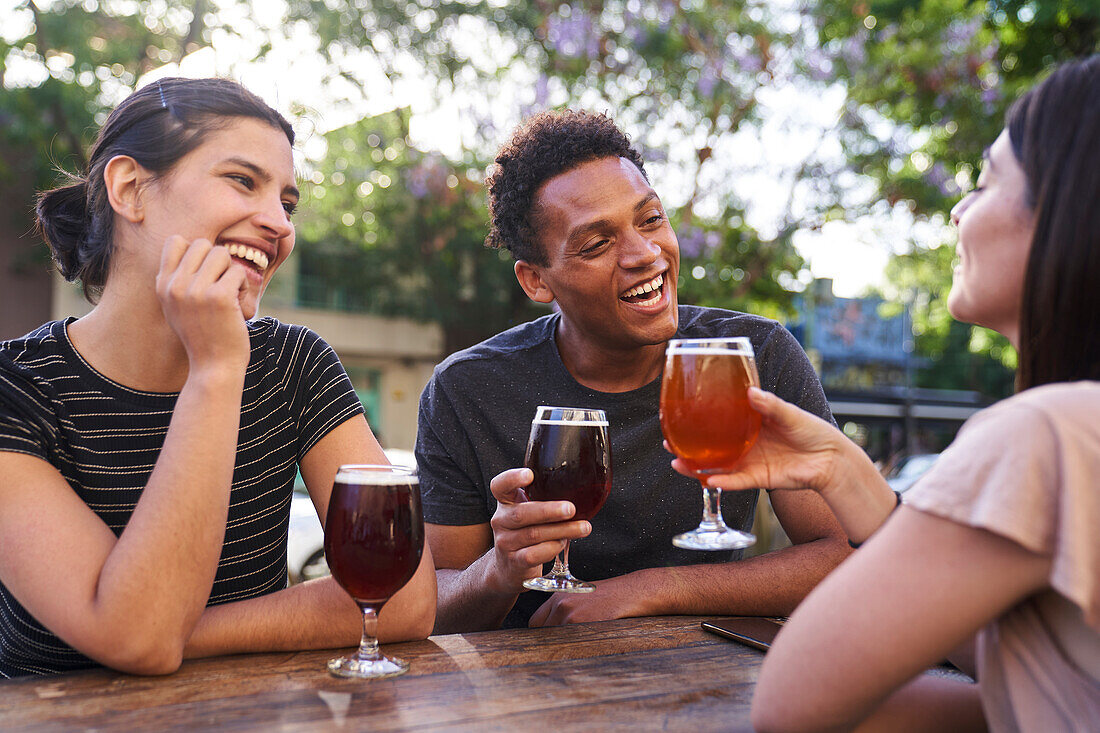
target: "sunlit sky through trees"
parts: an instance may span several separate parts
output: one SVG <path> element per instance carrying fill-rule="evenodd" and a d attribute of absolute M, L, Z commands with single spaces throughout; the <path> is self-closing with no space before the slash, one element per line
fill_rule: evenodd
<path fill-rule="evenodd" d="M 216 29 L 209 46 L 185 57 L 179 65 L 169 63 L 137 80 L 138 87 L 166 75 L 203 76 L 218 75 L 236 78 L 296 121 L 303 171 L 325 154 L 323 134 L 367 116 L 406 106 L 411 110 L 410 135 L 414 147 L 455 157 L 486 139 L 501 143 L 523 114 L 556 102 L 553 89 L 539 89 L 539 70 L 512 65 L 492 91 L 435 83 L 411 55 L 400 64 L 399 76 L 386 77 L 375 55 L 365 52 L 344 57 L 341 67 L 355 69 L 355 80 L 328 74 L 312 31 L 303 25 L 280 26 L 286 8 L 282 0 L 253 0 L 250 8 L 239 2 L 212 2 L 211 7 L 236 33 Z M 785 175 L 812 153 L 842 154 L 833 132 L 846 93 L 838 84 L 824 90 L 792 82 L 774 85 L 760 92 L 761 125 L 745 127 L 713 152 L 736 160 L 739 173 L 731 188 L 745 201 L 748 221 L 762 233 L 774 231 L 792 193 Z M 946 240 L 943 218 L 916 224 L 906 208 L 879 206 L 874 214 L 851 221 L 829 221 L 816 231 L 798 232 L 793 241 L 815 276 L 832 278 L 837 295 L 857 296 L 870 285 L 883 285 L 883 272 L 891 252 L 908 250 L 912 241 L 935 242 Z M 680 206 L 689 194 L 691 182 L 674 148 L 666 160 L 649 164 L 654 186 L 669 206 Z M 32 21 L 22 0 L 0 0 L 0 35 L 11 42 L 25 35 Z M 481 28 L 471 21 L 462 42 L 472 63 L 489 67 L 498 61 Z M 42 67 L 9 56 L 4 82 L 8 87 L 41 83 Z M 595 95 L 584 106 L 616 113 Z M 852 182 L 852 194 L 857 200 L 874 194 Z M 129 91 L 119 84 L 119 99 Z M 260 54 L 267 42 L 271 49 Z"/>

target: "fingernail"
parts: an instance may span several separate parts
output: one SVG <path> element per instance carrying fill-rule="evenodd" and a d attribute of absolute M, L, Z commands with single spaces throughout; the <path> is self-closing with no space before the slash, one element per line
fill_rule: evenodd
<path fill-rule="evenodd" d="M 592 529 L 590 522 L 585 521 L 582 525 L 584 533 L 587 534 L 591 533 Z"/>

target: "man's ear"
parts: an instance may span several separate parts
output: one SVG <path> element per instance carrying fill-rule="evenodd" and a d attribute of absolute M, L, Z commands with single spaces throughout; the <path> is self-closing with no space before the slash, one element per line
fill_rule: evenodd
<path fill-rule="evenodd" d="M 514 271 L 520 285 L 531 300 L 542 303 L 551 303 L 556 297 L 541 276 L 537 268 L 524 260 L 517 260 L 514 265 Z"/>
<path fill-rule="evenodd" d="M 143 221 L 145 213 L 143 207 L 143 191 L 150 176 L 148 172 L 130 156 L 118 155 L 109 160 L 104 169 L 104 182 L 110 205 L 115 212 L 131 223 L 138 223 Z"/>

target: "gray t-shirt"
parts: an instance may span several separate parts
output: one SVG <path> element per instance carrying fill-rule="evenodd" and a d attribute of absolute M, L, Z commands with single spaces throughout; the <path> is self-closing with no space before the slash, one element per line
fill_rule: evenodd
<path fill-rule="evenodd" d="M 697 525 L 702 512 L 702 494 L 698 482 L 671 469 L 672 456 L 663 449 L 658 413 L 660 378 L 627 393 L 601 393 L 578 383 L 563 365 L 554 336 L 561 315 L 555 313 L 515 327 L 442 361 L 421 396 L 416 450 L 425 521 L 446 526 L 489 523 L 497 504 L 489 489 L 491 479 L 503 470 L 523 466 L 531 421 L 539 404 L 603 409 L 608 417 L 611 446 L 613 483 L 608 500 L 592 521 L 592 534 L 571 544 L 570 565 L 575 576 L 593 582 L 650 567 L 724 562 L 740 559 L 742 552 L 700 552 L 674 548 L 670 538 Z M 677 338 L 744 336 L 752 341 L 763 388 L 829 421 L 831 415 L 817 376 L 800 346 L 781 324 L 765 318 L 719 309 L 680 305 Z M 752 528 L 757 492 L 724 492 L 721 505 L 727 525 L 744 530 Z M 538 592 L 523 592 L 503 627 L 523 626 L 548 595 Z"/>

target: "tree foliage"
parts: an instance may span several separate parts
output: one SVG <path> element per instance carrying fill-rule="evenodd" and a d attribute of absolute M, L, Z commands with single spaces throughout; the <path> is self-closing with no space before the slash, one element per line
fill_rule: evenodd
<path fill-rule="evenodd" d="M 486 252 L 484 245 L 487 210 L 485 187 L 480 177 L 483 166 L 456 166 L 437 153 L 424 153 L 408 145 L 408 111 L 401 110 L 365 120 L 327 134 L 328 153 L 315 169 L 305 189 L 308 213 L 299 224 L 299 239 L 310 244 L 301 251 L 300 298 L 302 302 L 434 321 L 443 325 L 448 351 L 471 344 L 506 326 L 532 318 L 540 313 L 515 285 L 509 253 Z"/>
<path fill-rule="evenodd" d="M 846 85 L 849 94 L 839 128 L 846 158 L 854 171 L 874 183 L 877 198 L 892 206 L 906 206 L 919 218 L 942 217 L 976 181 L 983 151 L 1000 133 L 1008 105 L 1061 61 L 1094 53 L 1100 48 L 1100 4 L 1086 0 L 820 0 L 815 16 L 821 45 L 833 78 Z M 932 358 L 932 366 L 921 377 L 927 386 L 967 387 L 999 396 L 1007 391 L 1006 370 L 1015 366 L 1015 353 L 1003 338 L 991 332 L 958 324 L 947 313 L 945 303 L 951 277 L 953 250 L 936 242 L 915 244 L 910 252 L 894 257 L 887 276 L 903 302 L 911 302 L 918 352 Z"/>
<path fill-rule="evenodd" d="M 0 158 L 0 175 L 29 177 L 36 188 L 52 184 L 58 166 L 71 170 L 83 166 L 85 149 L 110 108 L 132 91 L 138 77 L 165 63 L 179 60 L 185 52 L 198 48 L 208 36 L 204 0 L 163 0 L 156 4 L 59 0 L 46 5 L 36 0 L 27 0 L 13 17 L 4 19 L 5 33 L 0 36 L 0 149 L 8 152 Z M 13 26 L 27 31 L 17 37 L 5 37 Z M 32 150 L 38 154 L 24 158 L 11 152 Z"/>
<path fill-rule="evenodd" d="M 609 111 L 640 145 L 685 242 L 683 300 L 782 314 L 791 312 L 793 292 L 806 267 L 790 241 L 796 228 L 818 224 L 816 211 L 788 206 L 773 223 L 750 225 L 739 174 L 758 172 L 768 161 L 738 167 L 739 134 L 752 133 L 761 122 L 761 96 L 784 85 L 815 84 L 820 77 L 807 53 L 814 43 L 806 15 L 764 0 L 737 0 L 719 5 L 698 0 L 628 0 L 510 3 L 493 0 L 288 0 L 286 17 L 270 27 L 309 28 L 329 63 L 319 84 L 351 81 L 372 95 L 374 82 L 362 70 L 372 64 L 382 67 L 391 87 L 403 84 L 410 73 L 436 78 L 441 95 L 466 99 L 464 151 L 451 161 L 406 149 L 399 157 L 376 165 L 370 145 L 316 162 L 328 198 L 314 198 L 302 214 L 299 240 L 305 288 L 322 275 L 346 305 L 437 320 L 447 328 L 449 347 L 480 338 L 526 316 L 507 262 L 478 248 L 487 227 L 482 186 L 484 167 L 510 127 L 526 114 L 545 107 L 580 106 Z M 40 189 L 54 180 L 53 165 L 75 169 L 96 125 L 144 73 L 238 30 L 230 19 L 249 6 L 241 1 L 171 0 L 143 4 L 115 0 L 27 0 L 19 17 L 34 16 L 25 35 L 0 44 L 4 149 L 45 151 L 28 164 L 4 153 L 0 175 L 23 176 Z M 349 197 L 330 181 L 337 161 L 359 156 L 364 177 L 387 175 L 395 184 L 365 197 Z M 459 181 L 442 195 L 416 196 L 406 186 L 430 167 Z M 790 191 L 808 181 L 813 160 L 803 160 L 772 176 Z M 347 213 L 354 214 L 354 225 L 339 224 Z"/>
<path fill-rule="evenodd" d="M 787 185 L 788 206 L 778 220 L 763 227 L 750 224 L 739 179 L 737 135 L 755 130 L 761 124 L 761 98 L 768 90 L 795 84 L 812 84 L 806 55 L 813 39 L 804 15 L 762 0 L 738 0 L 727 3 L 655 0 L 508 3 L 459 0 L 385 0 L 336 4 L 322 0 L 290 0 L 290 20 L 311 25 L 335 72 L 357 80 L 357 54 L 366 48 L 383 61 L 395 85 L 405 60 L 438 77 L 451 93 L 466 97 L 475 132 L 466 140 L 467 159 L 489 159 L 518 118 L 541 108 L 570 106 L 608 110 L 642 149 L 656 188 L 671 211 L 682 241 L 681 298 L 686 301 L 789 316 L 805 264 L 791 243 L 796 229 L 820 225 L 816 210 L 795 210 L 789 190 L 808 181 L 814 158 L 771 173 Z M 515 98 L 519 108 L 499 109 L 508 89 L 525 80 L 530 84 Z M 678 184 L 673 191 L 662 172 L 676 170 Z M 487 329 L 497 328 L 500 319 L 482 322 Z"/>

